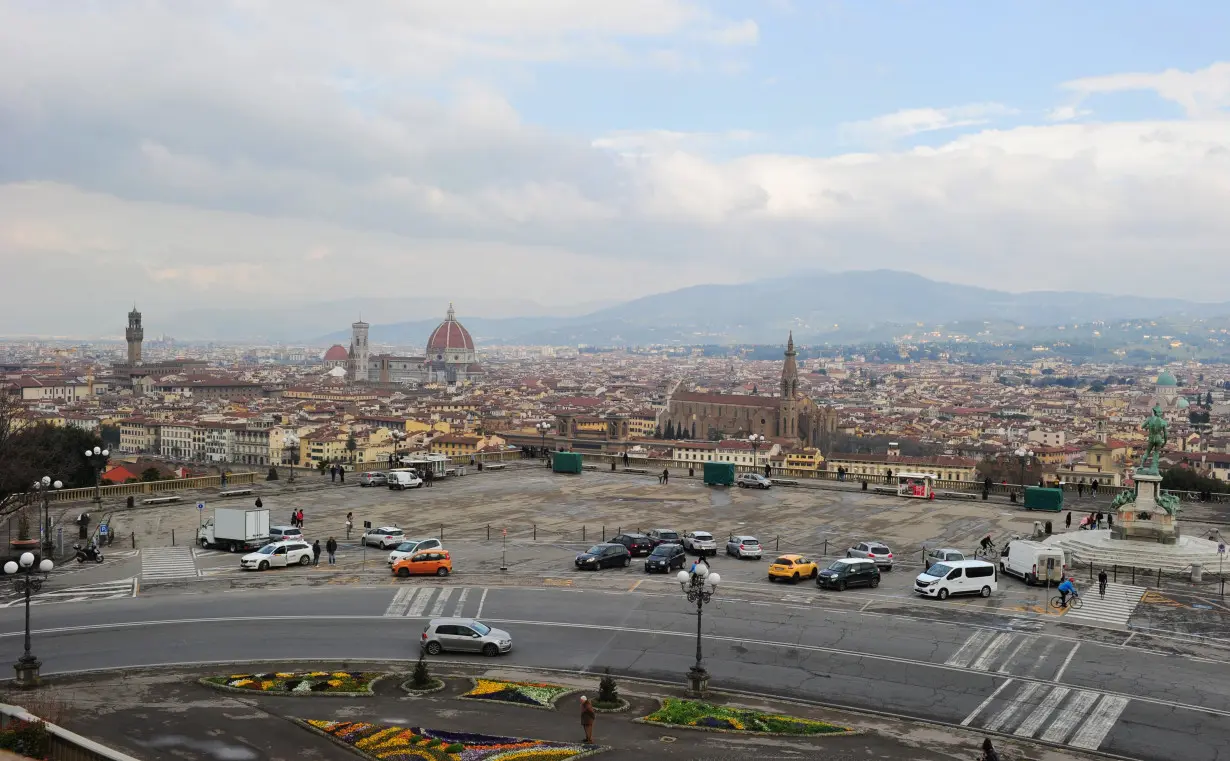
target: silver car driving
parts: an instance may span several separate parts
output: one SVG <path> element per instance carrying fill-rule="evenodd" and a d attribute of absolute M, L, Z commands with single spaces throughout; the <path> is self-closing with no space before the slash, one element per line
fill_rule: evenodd
<path fill-rule="evenodd" d="M 512 636 L 507 632 L 489 627 L 476 619 L 466 618 L 438 618 L 431 619 L 421 635 L 421 649 L 430 655 L 436 655 L 444 651 L 480 653 L 490 657 L 509 652 L 512 646 Z"/>

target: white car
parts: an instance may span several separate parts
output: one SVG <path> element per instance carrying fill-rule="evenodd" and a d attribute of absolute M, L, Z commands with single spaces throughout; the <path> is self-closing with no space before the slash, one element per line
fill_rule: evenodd
<path fill-rule="evenodd" d="M 682 541 L 685 550 L 701 555 L 717 555 L 717 546 L 713 537 L 709 532 L 703 531 L 689 531 L 684 534 Z"/>
<path fill-rule="evenodd" d="M 283 541 L 266 545 L 257 551 L 246 555 L 241 558 L 241 568 L 248 570 L 258 570 L 263 571 L 273 567 L 284 567 L 292 565 L 310 565 L 313 561 L 313 554 L 312 547 L 303 541 Z"/>
<path fill-rule="evenodd" d="M 377 546 L 382 549 L 389 549 L 398 545 L 404 541 L 404 531 L 394 526 L 387 526 L 370 529 L 363 536 L 363 544 L 369 546 Z"/>
<path fill-rule="evenodd" d="M 387 561 L 389 565 L 393 565 L 396 561 L 413 555 L 419 552 L 435 549 L 441 549 L 442 545 L 439 539 L 431 538 L 433 539 L 406 539 L 399 544 L 388 556 Z"/>

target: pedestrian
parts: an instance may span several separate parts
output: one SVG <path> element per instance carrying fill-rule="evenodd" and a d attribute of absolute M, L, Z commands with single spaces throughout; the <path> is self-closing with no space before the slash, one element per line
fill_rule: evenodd
<path fill-rule="evenodd" d="M 764 467 L 764 472 L 765 478 L 771 478 L 771 465 L 767 461 Z"/>
<path fill-rule="evenodd" d="M 260 497 L 258 496 L 255 501 L 255 507 L 257 508 L 261 508 L 263 507 L 263 503 Z"/>
<path fill-rule="evenodd" d="M 980 761 L 1000 761 L 1000 757 L 994 748 L 990 739 L 985 737 L 984 739 Z"/>
<path fill-rule="evenodd" d="M 588 744 L 593 744 L 593 729 L 596 713 L 590 702 L 586 696 L 581 696 L 580 700 L 581 706 L 581 722 L 585 735 L 584 743 Z"/>
<path fill-rule="evenodd" d="M 1098 511 L 1096 515 L 1096 527 L 1100 529 L 1102 525 L 1102 523 L 1104 516 L 1103 512 Z"/>
<path fill-rule="evenodd" d="M 334 537 L 330 536 L 327 541 L 325 548 L 328 555 L 328 564 L 332 565 L 336 564 L 335 555 L 338 546 Z"/>
<path fill-rule="evenodd" d="M 331 482 L 336 482 L 337 478 L 337 465 L 331 465 L 330 468 Z"/>
<path fill-rule="evenodd" d="M 291 527 L 298 527 L 298 514 L 296 510 L 292 509 L 292 512 L 290 522 Z"/>
<path fill-rule="evenodd" d="M 1071 511 L 1068 511 L 1065 520 L 1065 528 L 1070 531 L 1072 520 L 1072 515 Z"/>
<path fill-rule="evenodd" d="M 300 508 L 297 512 L 296 516 L 297 520 L 297 525 L 301 530 L 304 525 L 304 514 L 302 509 Z"/>
<path fill-rule="evenodd" d="M 662 483 L 667 486 L 669 479 L 669 470 L 665 467 L 662 474 Z"/>
<path fill-rule="evenodd" d="M 318 566 L 319 562 L 319 558 L 321 554 L 322 548 L 318 538 L 317 540 L 314 541 L 312 548 L 313 554 L 313 565 Z"/>
<path fill-rule="evenodd" d="M 1096 497 L 1098 492 L 1099 482 L 1096 478 L 1091 483 L 1091 496 Z"/>
<path fill-rule="evenodd" d="M 339 479 L 341 483 L 345 484 L 345 468 L 343 464 L 338 466 L 339 475 Z"/>
<path fill-rule="evenodd" d="M 1107 528 L 1113 530 L 1113 514 L 1109 513 L 1107 515 Z"/>

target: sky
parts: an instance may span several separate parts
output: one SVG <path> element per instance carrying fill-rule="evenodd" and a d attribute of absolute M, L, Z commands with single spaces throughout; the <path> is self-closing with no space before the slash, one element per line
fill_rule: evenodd
<path fill-rule="evenodd" d="M 804 271 L 891 268 L 953 282 L 1011 290 L 1080 290 L 1226 300 L 1230 189 L 1230 3 L 862 0 L 368 0 L 344 4 L 326 0 L 0 0 L 0 333 L 122 330 L 122 312 L 136 302 L 146 313 L 243 308 L 292 309 L 354 296 L 455 301 L 460 314 L 488 313 L 483 305 L 535 302 L 552 308 L 605 303 L 702 283 L 731 283 Z"/>

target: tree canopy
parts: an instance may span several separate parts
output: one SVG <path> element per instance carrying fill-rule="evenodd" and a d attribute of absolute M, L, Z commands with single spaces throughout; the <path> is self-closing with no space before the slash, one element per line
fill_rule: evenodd
<path fill-rule="evenodd" d="M 0 505 L 6 505 L 0 514 L 12 511 L 7 503 L 16 495 L 26 492 L 35 481 L 45 476 L 62 481 L 65 488 L 80 488 L 94 485 L 94 472 L 91 465 L 82 454 L 88 449 L 104 444 L 97 434 L 75 427 L 60 427 L 47 424 L 25 425 L 23 416 L 24 409 L 18 400 L 0 394 Z"/>

